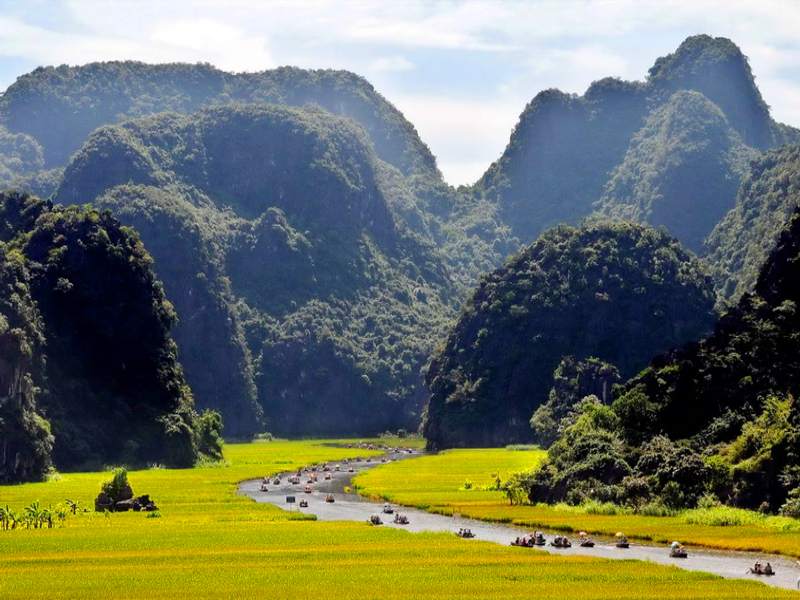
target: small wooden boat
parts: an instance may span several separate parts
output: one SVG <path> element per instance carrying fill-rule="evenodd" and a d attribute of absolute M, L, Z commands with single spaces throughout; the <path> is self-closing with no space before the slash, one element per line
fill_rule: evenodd
<path fill-rule="evenodd" d="M 526 535 L 521 537 L 517 537 L 515 540 L 511 542 L 511 546 L 530 548 L 534 547 L 534 541 L 533 537 L 529 535 Z"/>
<path fill-rule="evenodd" d="M 457 536 L 462 538 L 467 539 L 475 538 L 477 536 L 470 530 L 472 529 L 464 528 L 460 528 L 456 534 Z"/>
<path fill-rule="evenodd" d="M 682 545 L 679 542 L 675 541 L 671 544 L 669 557 L 674 558 L 684 559 L 688 557 L 688 553 Z"/>
<path fill-rule="evenodd" d="M 409 520 L 407 516 L 397 513 L 394 518 L 393 522 L 396 524 L 403 525 L 407 525 L 409 524 Z"/>
<path fill-rule="evenodd" d="M 533 542 L 535 546 L 545 546 L 546 544 L 546 539 L 543 533 L 539 531 L 535 532 L 533 538 Z"/>
<path fill-rule="evenodd" d="M 332 494 L 328 494 L 325 499 L 325 502 L 328 503 L 333 503 L 335 502 L 335 498 Z"/>
<path fill-rule="evenodd" d="M 395 513 L 393 508 L 390 504 L 386 503 L 383 507 L 382 512 L 385 514 L 391 514 Z"/>
<path fill-rule="evenodd" d="M 582 531 L 579 534 L 579 546 L 586 548 L 591 548 L 595 546 L 595 542 L 590 538 L 586 532 Z"/>
<path fill-rule="evenodd" d="M 618 548 L 626 549 L 630 547 L 629 543 L 626 536 L 622 532 L 618 532 L 615 536 L 617 541 L 616 540 L 615 546 Z"/>
<path fill-rule="evenodd" d="M 569 539 L 565 536 L 558 535 L 554 537 L 550 544 L 552 547 L 559 548 L 570 548 L 572 545 Z"/>
<path fill-rule="evenodd" d="M 770 563 L 766 563 L 768 564 L 763 567 L 759 561 L 754 566 L 748 569 L 748 573 L 760 576 L 774 576 L 775 572 Z"/>
<path fill-rule="evenodd" d="M 311 485 L 306 485 L 304 489 L 304 491 L 307 495 L 308 494 L 312 493 L 313 489 Z"/>
<path fill-rule="evenodd" d="M 383 523 L 379 516 L 380 515 L 371 515 L 368 520 L 369 524 L 377 526 L 378 525 L 382 525 Z"/>
<path fill-rule="evenodd" d="M 307 500 L 303 499 L 299 502 L 299 506 L 302 508 L 307 508 L 308 506 L 309 505 Z"/>

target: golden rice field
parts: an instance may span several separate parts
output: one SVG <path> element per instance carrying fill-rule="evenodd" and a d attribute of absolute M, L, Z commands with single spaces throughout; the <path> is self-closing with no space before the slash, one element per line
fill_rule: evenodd
<path fill-rule="evenodd" d="M 747 550 L 771 552 L 800 557 L 800 520 L 777 517 L 766 517 L 750 511 L 726 509 L 691 510 L 669 517 L 624 514 L 610 515 L 589 513 L 577 507 L 537 505 L 510 506 L 503 492 L 480 489 L 492 485 L 495 473 L 504 479 L 507 473 L 535 468 L 545 455 L 541 450 L 471 449 L 458 449 L 381 466 L 359 475 L 356 482 L 362 494 L 446 514 L 456 512 L 468 517 L 516 524 L 523 527 L 537 527 L 569 531 L 584 530 L 596 535 L 612 535 L 620 530 L 630 537 L 667 543 L 672 540 L 680 540 L 687 544 L 734 550 Z M 464 481 L 472 481 L 472 490 L 464 489 Z M 735 523 L 722 526 L 714 523 Z"/>
<path fill-rule="evenodd" d="M 129 477 L 136 493 L 150 493 L 160 506 L 161 518 L 148 518 L 142 513 L 76 516 L 60 529 L 0 532 L 0 599 L 112 598 L 327 598 L 402 599 L 425 598 L 523 598 L 540 597 L 570 599 L 640 598 L 677 599 L 791 598 L 797 595 L 750 582 L 725 580 L 716 577 L 637 561 L 605 561 L 580 557 L 562 557 L 474 541 L 466 541 L 447 534 L 417 534 L 353 523 L 329 523 L 296 520 L 294 515 L 234 494 L 238 481 L 315 462 L 338 460 L 366 452 L 308 441 L 231 444 L 225 448 L 226 465 L 182 470 L 153 470 L 132 472 Z M 19 507 L 36 499 L 47 505 L 70 497 L 89 504 L 106 475 L 101 473 L 64 474 L 57 481 L 0 487 L 0 503 Z"/>

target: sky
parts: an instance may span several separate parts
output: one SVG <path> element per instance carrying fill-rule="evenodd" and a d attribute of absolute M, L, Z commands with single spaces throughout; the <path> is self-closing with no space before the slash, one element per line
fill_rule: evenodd
<path fill-rule="evenodd" d="M 284 65 L 351 70 L 363 76 L 406 115 L 434 153 L 445 179 L 453 185 L 472 183 L 500 156 L 523 108 L 539 91 L 553 87 L 581 95 L 592 81 L 609 75 L 641 81 L 656 58 L 671 52 L 688 36 L 701 33 L 732 38 L 749 58 L 759 88 L 777 120 L 800 127 L 800 0 L 647 0 L 465 1 L 419 2 L 411 0 L 338 1 L 170 0 L 105 1 L 93 0 L 0 0 L 0 89 L 4 89 L 20 75 L 41 65 L 82 64 L 93 61 L 131 59 L 147 62 L 208 62 L 229 71 L 258 71 Z"/>

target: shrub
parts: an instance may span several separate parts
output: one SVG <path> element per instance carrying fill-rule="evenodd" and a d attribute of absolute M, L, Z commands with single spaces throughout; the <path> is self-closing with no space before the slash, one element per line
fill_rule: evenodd
<path fill-rule="evenodd" d="M 224 442 L 221 435 L 223 427 L 223 422 L 221 414 L 216 411 L 207 409 L 196 417 L 194 426 L 196 439 L 197 449 L 200 454 L 208 458 L 215 460 L 222 460 L 222 448 Z"/>
<path fill-rule="evenodd" d="M 107 495 L 112 502 L 117 502 L 121 500 L 129 499 L 133 496 L 132 489 L 128 481 L 127 470 L 123 466 L 112 469 L 112 479 L 103 483 L 101 487 L 101 492 Z"/>

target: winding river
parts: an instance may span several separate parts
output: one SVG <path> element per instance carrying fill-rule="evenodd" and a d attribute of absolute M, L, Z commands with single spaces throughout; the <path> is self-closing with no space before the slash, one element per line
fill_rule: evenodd
<path fill-rule="evenodd" d="M 290 484 L 286 473 L 279 475 L 281 483 L 275 486 L 272 480 L 265 491 L 261 491 L 261 480 L 249 480 L 240 485 L 239 492 L 252 498 L 257 502 L 270 503 L 287 510 L 307 512 L 324 521 L 347 521 L 366 522 L 372 514 L 380 514 L 385 527 L 401 528 L 412 532 L 429 531 L 455 533 L 460 528 L 469 528 L 476 535 L 475 539 L 507 545 L 517 537 L 531 532 L 511 525 L 486 522 L 467 518 L 438 515 L 411 508 L 394 507 L 409 518 L 409 525 L 392 524 L 392 515 L 381 515 L 382 504 L 345 491 L 359 472 L 381 464 L 380 458 L 369 461 L 363 460 L 342 464 L 342 471 L 330 471 L 331 479 L 326 481 L 321 471 L 311 493 L 304 492 L 309 476 L 305 473 L 298 485 Z M 753 579 L 776 587 L 797 589 L 800 576 L 800 567 L 794 560 L 774 555 L 689 548 L 689 557 L 685 559 L 670 559 L 668 549 L 665 545 L 652 545 L 632 541 L 629 549 L 615 548 L 613 539 L 594 536 L 595 548 L 582 548 L 576 544 L 567 549 L 559 549 L 548 546 L 530 549 L 520 548 L 521 552 L 545 551 L 557 554 L 585 555 L 609 559 L 639 559 L 686 569 L 711 573 L 729 578 Z M 777 572 L 773 577 L 750 575 L 748 570 L 756 560 L 769 561 Z M 406 459 L 409 455 L 388 455 L 389 459 Z M 559 533 L 544 530 L 548 540 Z M 308 501 L 308 508 L 298 507 L 301 500 Z M 324 501 L 330 493 L 336 501 L 332 503 Z M 287 496 L 295 496 L 296 503 L 287 503 Z"/>

